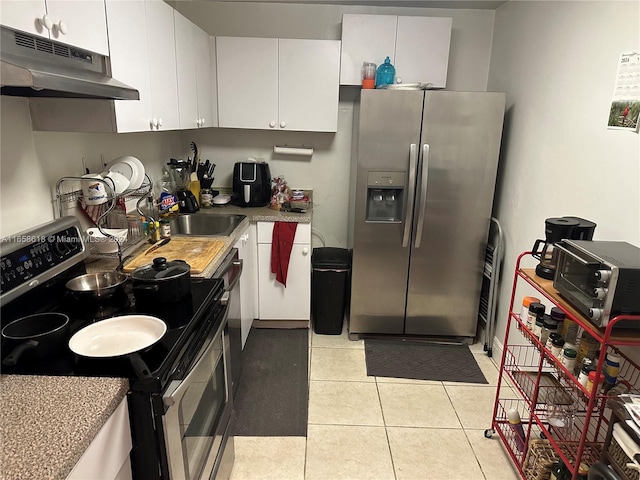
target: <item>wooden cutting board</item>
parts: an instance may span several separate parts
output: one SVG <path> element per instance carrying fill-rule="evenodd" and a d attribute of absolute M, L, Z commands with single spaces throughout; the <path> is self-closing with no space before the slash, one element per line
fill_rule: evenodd
<path fill-rule="evenodd" d="M 152 263 L 153 259 L 157 257 L 165 257 L 168 261 L 179 260 L 183 260 L 190 265 L 192 274 L 200 274 L 223 248 L 225 244 L 224 241 L 200 238 L 176 237 L 172 237 L 170 242 L 147 254 L 140 254 L 124 266 L 123 271 L 129 273 L 138 268 Z M 147 248 L 151 248 L 151 244 Z"/>

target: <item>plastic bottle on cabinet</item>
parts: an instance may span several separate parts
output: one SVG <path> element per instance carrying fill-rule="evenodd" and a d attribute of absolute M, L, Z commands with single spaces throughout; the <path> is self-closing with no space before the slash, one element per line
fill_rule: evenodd
<path fill-rule="evenodd" d="M 525 449 L 525 443 L 526 439 L 519 412 L 515 408 L 511 408 L 507 413 L 507 417 L 511 428 L 514 431 L 516 440 L 516 448 L 522 453 Z"/>
<path fill-rule="evenodd" d="M 382 64 L 377 68 L 375 84 L 377 88 L 381 86 L 394 84 L 395 72 L 395 68 L 390 61 L 390 57 L 387 56 Z"/>
<path fill-rule="evenodd" d="M 603 390 L 608 391 L 616 382 L 620 367 L 621 356 L 613 352 L 609 352 L 606 357 L 605 364 L 603 370 L 604 377 Z"/>

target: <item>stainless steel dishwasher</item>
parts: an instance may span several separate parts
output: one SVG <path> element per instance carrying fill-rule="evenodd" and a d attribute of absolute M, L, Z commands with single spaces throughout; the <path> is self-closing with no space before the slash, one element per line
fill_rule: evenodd
<path fill-rule="evenodd" d="M 243 260 L 239 258 L 238 249 L 232 248 L 212 277 L 216 278 L 222 278 L 224 281 L 225 289 L 229 294 L 228 306 L 229 310 L 228 319 L 230 347 L 230 360 L 232 385 L 232 389 L 234 396 L 237 390 L 242 371 L 242 353 L 241 332 L 240 279 L 243 268 Z"/>

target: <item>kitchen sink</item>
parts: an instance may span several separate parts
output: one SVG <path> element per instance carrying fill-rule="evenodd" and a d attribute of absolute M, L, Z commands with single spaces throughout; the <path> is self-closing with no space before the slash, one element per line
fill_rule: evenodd
<path fill-rule="evenodd" d="M 171 234 L 203 236 L 229 236 L 233 231 L 246 217 L 245 215 L 235 214 L 185 214 L 170 219 Z"/>

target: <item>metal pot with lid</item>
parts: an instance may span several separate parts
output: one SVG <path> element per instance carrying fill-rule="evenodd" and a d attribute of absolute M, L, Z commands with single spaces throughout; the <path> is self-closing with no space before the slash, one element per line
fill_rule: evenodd
<path fill-rule="evenodd" d="M 169 303 L 178 301 L 190 295 L 191 293 L 191 287 L 190 266 L 184 260 L 178 260 L 168 261 L 163 257 L 155 257 L 151 265 L 146 265 L 135 270 L 131 274 L 133 289 L 136 301 L 154 303 Z"/>

